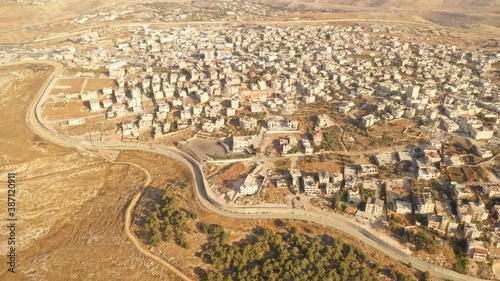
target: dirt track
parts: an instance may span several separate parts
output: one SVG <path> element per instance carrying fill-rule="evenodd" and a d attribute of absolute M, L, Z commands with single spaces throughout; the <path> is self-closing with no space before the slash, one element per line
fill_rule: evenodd
<path fill-rule="evenodd" d="M 174 273 L 182 279 L 188 281 L 192 280 L 184 274 L 173 266 L 161 258 L 153 254 L 143 247 L 141 243 L 137 237 L 131 232 L 132 214 L 133 211 L 142 194 L 142 190 L 137 192 L 129 203 L 125 212 L 125 223 L 124 230 L 129 239 L 133 242 L 134 246 L 145 256 L 156 261 L 164 266 Z M 94 153 L 104 158 L 108 161 L 114 164 L 125 164 L 133 166 L 141 170 L 147 177 L 144 183 L 143 188 L 147 187 L 151 184 L 152 180 L 151 174 L 143 167 L 135 163 L 131 162 L 116 162 L 101 154 Z"/>

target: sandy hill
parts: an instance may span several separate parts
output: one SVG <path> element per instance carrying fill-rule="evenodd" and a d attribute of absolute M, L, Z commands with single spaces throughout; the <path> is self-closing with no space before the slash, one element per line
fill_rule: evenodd
<path fill-rule="evenodd" d="M 377 13 L 382 13 L 390 17 L 392 14 L 398 16 L 398 20 L 401 16 L 415 16 L 440 25 L 447 26 L 472 28 L 470 27 L 482 25 L 488 27 L 500 28 L 500 0 L 275 0 L 277 5 L 293 8 L 301 8 L 305 11 L 309 9 L 339 13 L 345 12 L 352 13 L 366 12 Z M 253 0 L 254 2 L 269 3 L 267 0 Z"/>
<path fill-rule="evenodd" d="M 398 8 L 419 9 L 452 9 L 457 10 L 464 9 L 462 10 L 476 9 L 480 10 L 490 8 L 496 8 L 497 12 L 500 10 L 500 0 L 302 0 L 298 1 L 291 0 L 283 2 L 306 4 L 308 3 L 318 5 L 318 4 L 335 5 L 341 5 L 357 7 L 388 8 L 394 7 Z"/>

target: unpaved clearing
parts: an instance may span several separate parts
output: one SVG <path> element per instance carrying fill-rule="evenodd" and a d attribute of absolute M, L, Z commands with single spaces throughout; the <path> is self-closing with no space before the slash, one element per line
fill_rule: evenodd
<path fill-rule="evenodd" d="M 493 272 L 495 276 L 495 278 L 500 279 L 500 262 L 495 262 L 492 267 Z"/>
<path fill-rule="evenodd" d="M 244 170 L 246 169 L 244 164 L 242 163 L 234 163 L 225 171 L 219 176 L 218 176 L 216 181 L 219 185 L 225 181 L 229 180 L 233 180 L 239 177 Z"/>

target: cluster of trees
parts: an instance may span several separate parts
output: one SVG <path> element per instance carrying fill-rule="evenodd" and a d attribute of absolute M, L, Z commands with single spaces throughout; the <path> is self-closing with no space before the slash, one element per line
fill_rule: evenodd
<path fill-rule="evenodd" d="M 331 131 L 324 132 L 323 135 L 324 140 L 323 145 L 324 148 L 331 151 L 338 150 L 342 150 L 342 146 L 341 146 L 339 141 L 339 137 L 336 131 L 337 130 L 329 130 Z"/>
<path fill-rule="evenodd" d="M 203 231 L 214 236 L 211 241 L 203 246 L 201 257 L 214 266 L 215 271 L 209 271 L 204 279 L 211 281 L 220 280 L 337 280 L 374 280 L 373 275 L 376 265 L 370 263 L 365 253 L 355 246 L 350 245 L 337 238 L 333 238 L 327 235 L 311 237 L 300 233 L 298 229 L 288 224 L 285 232 L 279 232 L 266 228 L 256 231 L 256 236 L 229 245 L 221 238 L 225 232 L 218 227 L 210 226 L 202 226 Z"/>
<path fill-rule="evenodd" d="M 470 143 L 464 143 L 458 140 L 457 140 L 453 142 L 447 147 L 447 151 L 450 153 L 454 152 L 460 154 L 471 154 L 474 152 Z"/>
<path fill-rule="evenodd" d="M 341 202 L 343 201 L 347 201 L 347 190 L 342 190 L 342 191 L 335 193 L 335 194 L 332 198 L 332 206 L 331 206 L 334 210 L 338 210 L 341 209 Z"/>
<path fill-rule="evenodd" d="M 457 261 L 453 264 L 453 269 L 458 272 L 464 274 L 468 273 L 467 272 L 468 263 L 468 259 L 466 255 L 467 245 L 467 240 L 465 239 L 457 239 L 453 241 L 452 242 L 454 246 L 453 249 L 455 253 Z"/>
<path fill-rule="evenodd" d="M 462 253 L 456 256 L 457 260 L 458 261 L 454 264 L 453 265 L 453 269 L 458 272 L 464 274 L 466 274 L 467 273 L 468 259 L 466 255 Z"/>
<path fill-rule="evenodd" d="M 367 199 L 371 197 L 375 197 L 376 193 L 377 192 L 373 189 L 366 189 L 365 190 L 363 182 L 362 184 L 361 182 L 358 186 L 359 189 L 361 194 L 363 195 L 363 199 L 365 203 Z"/>
<path fill-rule="evenodd" d="M 402 236 L 404 235 L 405 231 L 404 232 L 404 227 L 402 227 L 402 221 L 400 217 L 396 216 L 393 215 L 391 219 L 389 220 L 389 224 L 385 227 L 394 234 L 401 237 Z"/>
<path fill-rule="evenodd" d="M 393 174 L 400 176 L 404 176 L 409 175 L 407 174 L 413 171 L 412 161 L 403 161 L 401 162 L 400 162 L 395 165 L 393 171 L 392 169 Z"/>
<path fill-rule="evenodd" d="M 170 242 L 174 238 L 175 243 L 180 246 L 185 248 L 189 247 L 186 237 L 186 233 L 191 233 L 191 230 L 188 224 L 190 218 L 194 219 L 197 217 L 196 213 L 181 209 L 181 203 L 179 197 L 175 194 L 173 189 L 168 188 L 164 190 L 160 203 L 155 206 L 155 209 L 147 219 L 146 228 L 151 234 L 150 242 L 152 246 L 157 246 L 162 241 Z"/>
<path fill-rule="evenodd" d="M 380 194 L 380 198 L 383 199 L 385 199 L 387 195 L 387 183 L 384 181 L 381 186 Z"/>
<path fill-rule="evenodd" d="M 353 164 L 355 162 L 349 156 L 341 154 L 327 153 L 321 153 L 323 154 L 315 155 L 308 155 L 298 158 L 301 160 L 299 161 L 304 161 L 308 163 L 313 163 L 318 161 L 322 162 L 326 162 L 328 160 L 338 160 L 345 163 L 349 164 Z M 305 162 L 301 162 L 302 165 Z"/>
<path fill-rule="evenodd" d="M 319 158 L 315 155 L 309 155 L 302 157 L 299 159 L 304 160 L 308 163 L 312 163 L 317 161 L 318 159 Z"/>
<path fill-rule="evenodd" d="M 429 253 L 430 254 L 435 254 L 437 251 L 438 244 L 439 244 L 437 239 L 434 236 L 427 233 L 421 230 L 414 232 L 412 231 L 408 231 L 407 233 L 410 243 L 411 243 L 415 246 L 416 250 L 423 250 Z"/>
<path fill-rule="evenodd" d="M 229 242 L 230 235 L 226 232 L 222 226 L 214 224 L 201 223 L 200 226 L 200 231 L 201 233 L 211 235 L 215 244 L 225 244 Z"/>

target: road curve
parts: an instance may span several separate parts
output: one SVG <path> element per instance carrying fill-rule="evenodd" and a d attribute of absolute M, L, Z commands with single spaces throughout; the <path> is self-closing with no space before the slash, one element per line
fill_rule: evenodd
<path fill-rule="evenodd" d="M 193 281 L 189 277 L 169 263 L 160 257 L 152 253 L 143 247 L 137 236 L 134 235 L 130 228 L 133 221 L 132 213 L 140 198 L 143 190 L 141 190 L 135 194 L 128 205 L 125 214 L 125 219 L 124 230 L 126 235 L 132 242 L 137 249 L 145 256 L 156 261 L 167 268 L 183 280 L 188 281 Z M 96 155 L 105 159 L 109 162 L 113 164 L 125 164 L 133 166 L 143 171 L 146 176 L 146 180 L 143 185 L 143 189 L 150 185 L 152 178 L 150 173 L 145 168 L 138 164 L 132 162 L 120 161 L 115 161 L 104 155 L 86 150 L 84 150 L 88 153 Z"/>
<path fill-rule="evenodd" d="M 134 235 L 130 229 L 132 222 L 132 212 L 136 205 L 142 194 L 142 190 L 134 195 L 127 207 L 125 214 L 124 232 L 132 242 L 135 247 L 145 256 L 159 263 L 175 274 L 183 280 L 188 281 L 193 281 L 188 276 L 160 257 L 155 255 L 142 246 L 142 245 L 138 238 Z M 36 99 L 37 102 L 31 105 L 27 115 L 28 124 L 36 133 L 40 133 L 37 129 L 41 129 L 37 126 L 33 126 L 33 117 L 35 117 L 32 113 L 36 112 L 36 109 L 39 105 L 40 97 L 45 96 L 44 99 L 45 100 L 57 78 L 66 69 L 61 64 L 48 61 L 36 61 L 33 63 L 39 63 L 51 65 L 55 68 L 52 74 L 49 76 L 39 92 Z M 77 146 L 75 147 L 88 153 L 94 154 L 99 156 L 114 164 L 124 164 L 131 165 L 143 171 L 146 176 L 146 180 L 143 186 L 145 187 L 149 185 L 151 181 L 151 175 L 146 169 L 136 163 L 119 161 L 121 162 L 115 161 L 101 154 L 93 152 Z M 14 63 L 8 65 L 25 64 L 26 62 Z M 68 146 L 73 148 L 76 146 Z M 42 133 L 39 135 L 43 137 Z M 35 118 L 39 121 L 38 117 Z"/>
<path fill-rule="evenodd" d="M 27 117 L 28 123 L 35 133 L 39 134 L 42 138 L 59 145 L 74 148 L 95 150 L 96 149 L 127 150 L 134 150 L 157 153 L 177 160 L 186 165 L 193 175 L 196 194 L 199 201 L 204 207 L 219 215 L 233 218 L 248 219 L 291 219 L 308 221 L 324 225 L 341 231 L 355 238 L 377 250 L 403 263 L 411 263 L 414 268 L 424 271 L 428 271 L 433 276 L 446 279 L 467 281 L 486 280 L 458 273 L 423 261 L 404 252 L 380 239 L 381 233 L 374 233 L 358 225 L 347 220 L 343 216 L 333 213 L 326 213 L 285 208 L 267 207 L 244 207 L 228 206 L 215 195 L 207 183 L 200 165 L 189 156 L 175 148 L 150 144 L 113 142 L 105 143 L 78 140 L 61 134 L 44 125 L 41 115 L 41 108 L 57 78 L 66 68 L 58 63 L 47 61 L 34 61 L 34 63 L 43 63 L 55 66 L 56 70 L 47 80 L 41 89 L 38 96 L 30 107 Z"/>
<path fill-rule="evenodd" d="M 125 215 L 125 227 L 124 227 L 126 234 L 133 243 L 138 250 L 145 256 L 156 261 L 167 268 L 174 273 L 183 280 L 190 281 L 192 280 L 183 273 L 163 259 L 153 254 L 144 248 L 138 240 L 136 236 L 130 231 L 131 221 L 132 223 L 132 218 L 131 214 L 142 194 L 142 191 L 138 191 L 133 198 L 127 208 Z"/>

